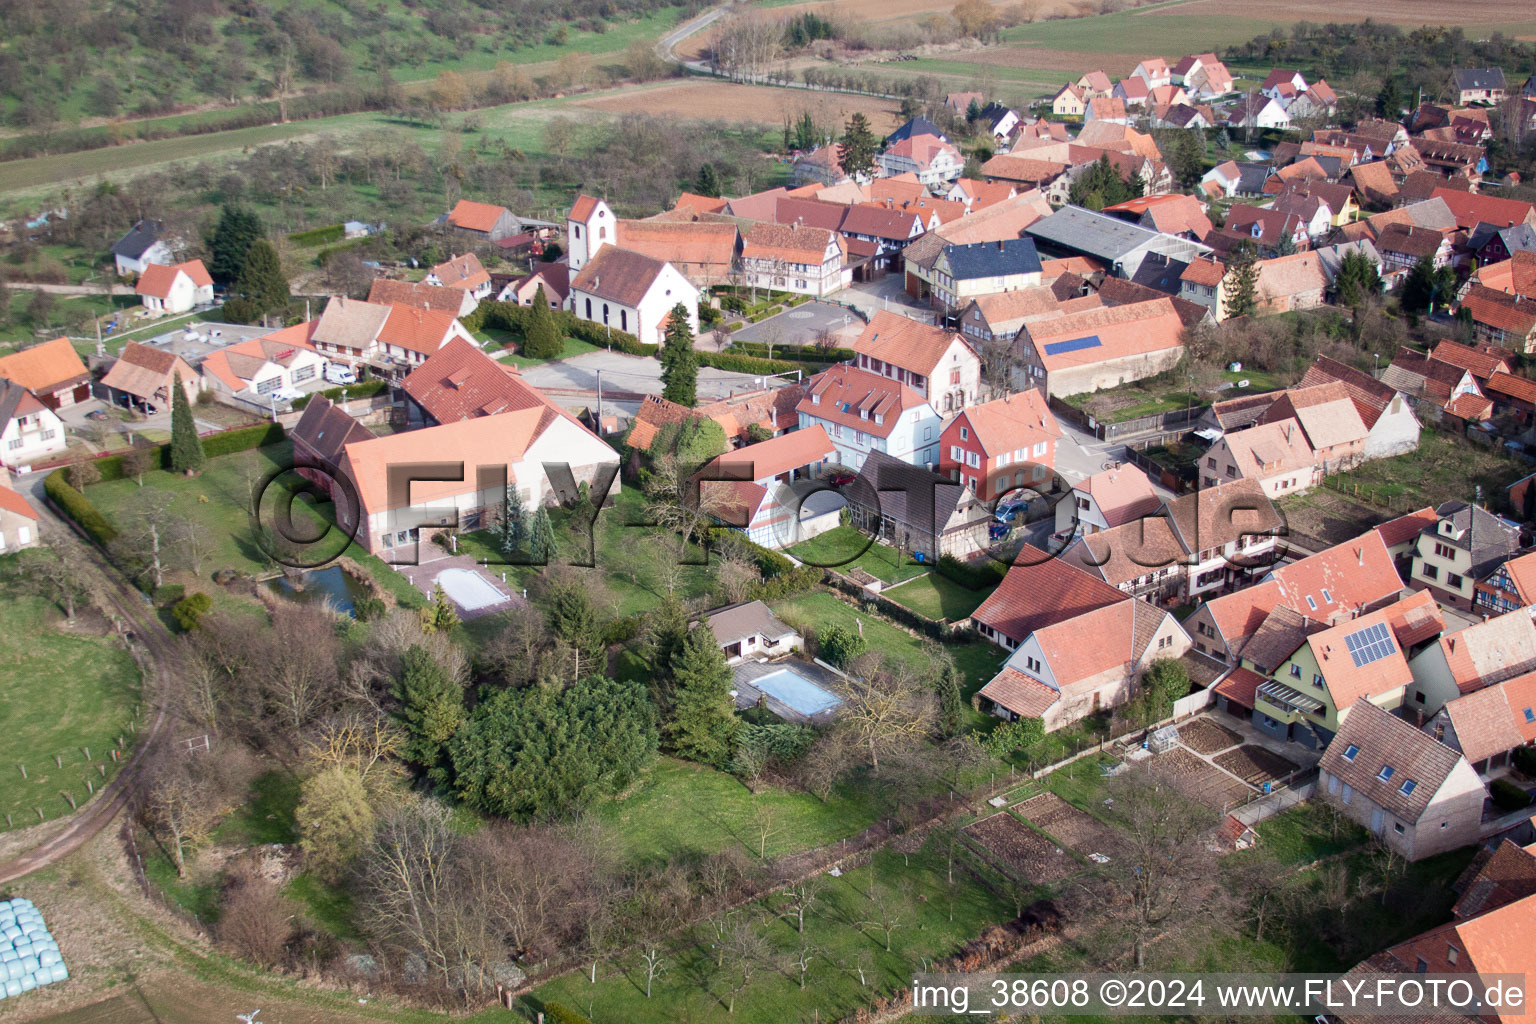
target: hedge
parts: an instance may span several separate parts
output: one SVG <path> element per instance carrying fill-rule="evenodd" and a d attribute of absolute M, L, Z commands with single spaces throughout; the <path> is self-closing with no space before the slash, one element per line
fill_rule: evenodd
<path fill-rule="evenodd" d="M 974 591 L 986 590 L 998 586 L 1007 570 L 1007 566 L 989 557 L 977 563 L 963 562 L 952 555 L 944 555 L 936 562 L 936 568 L 939 573 L 961 586 Z"/>
<path fill-rule="evenodd" d="M 797 363 L 785 361 L 764 359 L 727 352 L 718 353 L 696 352 L 699 364 L 730 372 L 769 376 L 805 370 L 803 366 Z"/>
<path fill-rule="evenodd" d="M 384 391 L 387 387 L 387 382 L 382 379 L 374 379 L 347 386 L 328 389 L 317 393 L 334 402 L 345 399 L 372 397 Z M 292 409 L 298 411 L 305 408 L 315 393 L 308 393 L 292 402 Z"/>
<path fill-rule="evenodd" d="M 590 1024 L 589 1019 L 572 1009 L 558 1002 L 551 1001 L 544 1004 L 543 1013 L 547 1024 Z"/>
<path fill-rule="evenodd" d="M 288 234 L 288 240 L 297 245 L 303 246 L 322 245 L 342 241 L 345 236 L 344 224 L 338 223 Z"/>
<path fill-rule="evenodd" d="M 45 494 L 58 510 L 72 520 L 93 540 L 105 549 L 117 537 L 117 531 L 94 504 L 89 501 L 82 493 L 67 482 L 67 468 L 59 468 L 50 473 L 45 480 Z"/>
<path fill-rule="evenodd" d="M 604 325 L 581 319 L 569 311 L 553 311 L 556 324 L 563 335 L 594 345 L 636 355 L 646 355 L 654 353 L 654 347 L 643 345 L 634 334 L 610 329 Z M 475 310 L 460 320 L 473 333 L 486 329 L 506 330 L 519 336 L 523 335 L 528 308 L 514 303 L 492 301 L 480 303 Z"/>
<path fill-rule="evenodd" d="M 856 353 L 849 349 L 839 348 L 824 349 L 814 346 L 798 346 L 778 345 L 773 347 L 774 354 L 773 358 L 785 360 L 825 363 L 852 361 Z M 729 348 L 729 352 L 756 358 L 767 358 L 769 347 L 766 343 L 756 342 L 733 341 Z"/>
<path fill-rule="evenodd" d="M 1523 809 L 1531 804 L 1531 796 L 1522 788 L 1506 778 L 1496 778 L 1489 785 L 1490 794 L 1495 805 L 1503 810 L 1509 811 Z"/>
<path fill-rule="evenodd" d="M 1517 770 L 1530 777 L 1536 777 L 1536 747 L 1523 746 L 1515 749 L 1512 756 L 1512 761 Z"/>
<path fill-rule="evenodd" d="M 882 594 L 873 594 L 850 579 L 832 570 L 828 575 L 836 588 L 863 603 L 871 606 L 890 619 L 919 631 L 934 639 L 947 641 L 963 635 L 964 631 L 924 616 Z"/>
<path fill-rule="evenodd" d="M 248 450 L 280 442 L 286 437 L 283 427 L 276 422 L 226 431 L 202 438 L 204 452 L 210 458 Z M 124 479 L 123 455 L 119 454 L 94 460 L 102 481 L 111 481 Z M 170 444 L 155 446 L 158 457 L 158 468 L 166 470 L 171 469 Z"/>
<path fill-rule="evenodd" d="M 807 591 L 823 580 L 823 570 L 818 567 L 796 564 L 782 553 L 763 547 L 743 538 L 742 541 L 765 579 L 751 588 L 751 596 L 758 600 L 771 600 Z"/>

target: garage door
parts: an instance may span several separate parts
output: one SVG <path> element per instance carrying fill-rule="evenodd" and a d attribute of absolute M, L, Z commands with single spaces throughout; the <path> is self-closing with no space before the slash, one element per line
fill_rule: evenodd
<path fill-rule="evenodd" d="M 81 384 L 73 389 L 73 401 L 77 403 L 85 401 L 89 399 L 91 395 L 91 389 L 89 384 Z"/>

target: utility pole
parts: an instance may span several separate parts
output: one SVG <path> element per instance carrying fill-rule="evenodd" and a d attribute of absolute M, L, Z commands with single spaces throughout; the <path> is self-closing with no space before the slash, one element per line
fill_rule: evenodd
<path fill-rule="evenodd" d="M 596 370 L 597 390 L 597 405 L 596 428 L 600 437 L 602 433 L 602 401 L 601 378 L 601 369 Z"/>

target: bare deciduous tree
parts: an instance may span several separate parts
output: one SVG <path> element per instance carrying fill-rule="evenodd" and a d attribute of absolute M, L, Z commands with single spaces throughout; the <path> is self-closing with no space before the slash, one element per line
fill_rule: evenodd
<path fill-rule="evenodd" d="M 143 799 L 140 808 L 140 819 L 151 834 L 166 850 L 180 878 L 187 878 L 186 857 L 207 840 L 218 822 L 230 807 L 221 795 L 216 777 L 205 769 L 205 765 L 174 743 L 148 766 Z"/>
<path fill-rule="evenodd" d="M 928 733 L 935 717 L 933 692 L 907 664 L 888 658 L 877 652 L 871 652 L 855 661 L 848 688 L 848 698 L 843 719 L 867 753 L 872 771 L 877 775 L 880 770 L 880 752 L 893 746 L 908 744 Z"/>

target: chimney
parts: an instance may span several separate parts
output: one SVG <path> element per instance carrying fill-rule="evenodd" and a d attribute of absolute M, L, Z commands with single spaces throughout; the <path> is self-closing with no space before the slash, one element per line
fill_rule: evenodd
<path fill-rule="evenodd" d="M 1359 547 L 1361 548 L 1357 548 L 1357 565 L 1363 567 L 1363 547 Z"/>

